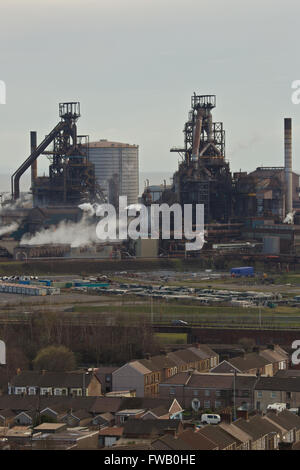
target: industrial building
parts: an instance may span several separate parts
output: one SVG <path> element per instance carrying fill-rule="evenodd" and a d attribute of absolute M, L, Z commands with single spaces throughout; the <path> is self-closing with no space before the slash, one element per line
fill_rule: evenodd
<path fill-rule="evenodd" d="M 142 201 L 148 205 L 160 202 L 187 204 L 204 204 L 205 218 L 205 251 L 222 244 L 233 246 L 235 242 L 239 246 L 244 243 L 248 250 L 252 244 L 257 251 L 257 240 L 265 253 L 270 252 L 298 253 L 298 228 L 295 224 L 299 220 L 295 209 L 300 208 L 299 187 L 299 175 L 292 171 L 292 123 L 290 118 L 284 119 L 284 167 L 260 167 L 249 173 L 241 171 L 232 175 L 229 164 L 225 156 L 225 131 L 222 122 L 213 122 L 212 111 L 216 106 L 216 95 L 198 95 L 194 94 L 191 99 L 191 109 L 184 127 L 184 146 L 171 148 L 171 152 L 177 152 L 181 158 L 178 169 L 173 176 L 172 186 L 163 185 L 154 187 L 147 185 L 142 196 Z M 185 240 L 173 240 L 161 240 L 160 253 L 170 256 L 185 256 Z M 190 256 L 196 256 L 200 253 L 190 253 Z"/>
<path fill-rule="evenodd" d="M 117 243 L 96 243 L 88 245 L 84 245 L 76 247 L 72 247 L 70 244 L 60 244 L 29 245 L 24 244 L 14 247 L 13 254 L 14 259 L 18 261 L 39 258 L 61 258 L 84 259 L 119 259 L 121 256 L 121 244 Z"/>
<path fill-rule="evenodd" d="M 138 200 L 139 186 L 139 147 L 136 145 L 132 145 L 124 143 L 112 142 L 102 139 L 98 141 L 89 143 L 89 161 L 94 164 L 96 180 L 108 201 L 118 208 L 119 196 L 127 196 L 128 204 L 136 204 Z"/>
<path fill-rule="evenodd" d="M 204 211 L 206 235 L 207 247 L 212 244 L 241 238 L 242 221 L 233 218 L 233 186 L 229 163 L 225 157 L 225 131 L 222 122 L 213 122 L 212 111 L 216 106 L 216 95 L 198 95 L 194 94 L 191 98 L 191 109 L 188 115 L 188 120 L 184 126 L 184 144 L 181 148 L 175 147 L 171 148 L 171 152 L 177 152 L 181 158 L 178 169 L 174 174 L 171 187 L 166 187 L 162 192 L 159 202 L 165 202 L 169 204 L 179 203 L 183 206 L 191 203 L 194 207 L 198 204 L 204 204 Z M 162 240 L 161 247 L 163 254 L 173 256 L 185 256 L 185 240 L 171 240 Z M 154 191 L 147 186 L 142 196 L 143 203 L 150 205 L 154 202 Z M 193 219 L 195 223 L 195 211 Z M 198 255 L 194 251 L 192 255 Z"/>
<path fill-rule="evenodd" d="M 292 169 L 292 121 L 289 117 L 284 119 L 284 151 L 283 166 L 278 167 L 262 166 L 249 173 L 242 171 L 231 174 L 229 162 L 226 158 L 224 123 L 213 121 L 213 111 L 216 106 L 216 95 L 198 95 L 194 93 L 191 98 L 191 107 L 183 130 L 184 140 L 182 147 L 174 147 L 170 149 L 181 157 L 170 184 L 152 185 L 147 184 L 140 200 L 149 209 L 153 203 L 182 204 L 191 204 L 194 210 L 197 204 L 204 204 L 205 240 L 204 251 L 223 254 L 228 249 L 237 252 L 276 254 L 280 253 L 297 255 L 300 251 L 300 193 L 299 176 Z M 171 220 L 171 239 L 160 239 L 158 243 L 150 240 L 141 240 L 131 244 L 128 240 L 118 243 L 99 244 L 92 241 L 83 246 L 75 247 L 71 244 L 31 245 L 18 246 L 24 234 L 33 234 L 41 230 L 56 227 L 65 220 L 75 224 L 80 222 L 83 211 L 78 207 L 82 202 L 96 203 L 109 202 L 118 208 L 120 196 L 127 196 L 128 205 L 138 203 L 139 181 L 139 146 L 105 140 L 90 142 L 88 136 L 80 136 L 77 132 L 77 122 L 80 116 L 80 105 L 76 101 L 59 104 L 60 121 L 38 146 L 36 132 L 31 132 L 31 154 L 12 175 L 12 198 L 19 201 L 20 193 L 20 179 L 25 171 L 31 167 L 33 203 L 33 209 L 2 210 L 0 221 L 6 224 L 13 223 L 18 216 L 18 230 L 5 240 L 1 240 L 0 249 L 20 260 L 38 257 L 101 258 L 175 256 L 187 256 L 185 238 L 175 239 Z M 43 154 L 50 159 L 49 176 L 37 176 L 37 161 Z M 188 252 L 188 256 L 201 256 L 200 250 Z M 195 209 L 192 220 L 195 225 Z M 94 223 L 98 222 L 94 213 Z"/>
<path fill-rule="evenodd" d="M 31 133 L 31 154 L 12 175 L 12 195 L 15 200 L 19 199 L 20 195 L 20 179 L 26 170 L 31 169 L 31 176 L 32 190 L 34 206 L 38 207 L 42 206 L 61 205 L 77 205 L 82 202 L 87 201 L 94 200 L 96 196 L 95 174 L 93 164 L 89 162 L 88 153 L 88 136 L 84 135 L 78 135 L 76 123 L 80 116 L 80 103 L 76 102 L 59 103 L 59 111 L 60 121 L 42 141 L 38 146 L 37 143 L 37 134 L 33 130 Z M 49 176 L 37 177 L 37 160 L 41 155 L 45 155 L 50 159 Z"/>

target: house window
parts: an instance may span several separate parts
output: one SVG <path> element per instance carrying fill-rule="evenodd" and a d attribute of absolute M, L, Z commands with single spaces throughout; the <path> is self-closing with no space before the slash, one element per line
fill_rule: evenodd
<path fill-rule="evenodd" d="M 210 401 L 204 401 L 204 409 L 210 409 Z"/>
<path fill-rule="evenodd" d="M 124 415 L 122 415 L 124 416 L 120 415 L 120 423 L 123 424 L 128 420 L 128 416 Z"/>
<path fill-rule="evenodd" d="M 36 394 L 36 390 L 35 387 L 29 387 L 28 390 L 28 394 L 31 395 L 35 395 Z"/>
<path fill-rule="evenodd" d="M 19 394 L 26 393 L 26 387 L 16 387 L 15 390 L 15 394 Z"/>
<path fill-rule="evenodd" d="M 169 390 L 169 394 L 171 395 L 175 395 L 175 388 L 171 387 Z"/>
<path fill-rule="evenodd" d="M 193 390 L 193 394 L 194 396 L 198 396 L 198 390 Z"/>
<path fill-rule="evenodd" d="M 257 398 L 262 398 L 262 391 L 258 391 L 257 394 Z"/>
<path fill-rule="evenodd" d="M 215 401 L 215 408 L 217 409 L 222 407 L 222 402 L 220 401 Z"/>
<path fill-rule="evenodd" d="M 277 397 L 277 393 L 273 391 L 272 391 L 270 395 L 271 397 L 271 398 L 275 399 Z"/>
<path fill-rule="evenodd" d="M 221 397 L 221 390 L 216 390 L 215 394 L 217 398 L 218 397 Z"/>
<path fill-rule="evenodd" d="M 205 396 L 210 396 L 210 390 L 205 390 Z"/>

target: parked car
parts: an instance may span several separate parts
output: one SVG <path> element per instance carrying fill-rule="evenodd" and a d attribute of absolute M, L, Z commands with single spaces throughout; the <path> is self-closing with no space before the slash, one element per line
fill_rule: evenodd
<path fill-rule="evenodd" d="M 201 423 L 206 424 L 218 424 L 221 422 L 221 418 L 220 415 L 214 414 L 202 414 L 201 419 Z"/>
<path fill-rule="evenodd" d="M 180 320 L 173 320 L 172 322 L 172 326 L 188 326 L 188 323 L 186 321 Z"/>

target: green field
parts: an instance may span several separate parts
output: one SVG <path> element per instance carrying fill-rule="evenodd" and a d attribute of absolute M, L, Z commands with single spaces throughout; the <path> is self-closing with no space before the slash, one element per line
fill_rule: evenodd
<path fill-rule="evenodd" d="M 187 334 L 185 333 L 158 333 L 154 335 L 157 339 L 162 345 L 167 344 L 186 344 L 187 342 Z"/>
<path fill-rule="evenodd" d="M 171 302 L 155 301 L 151 307 L 150 302 L 140 302 L 138 303 L 124 303 L 120 305 L 101 306 L 81 305 L 77 305 L 74 310 L 77 314 L 86 316 L 87 315 L 106 316 L 106 314 L 117 317 L 120 322 L 124 321 L 130 323 L 141 320 L 147 321 L 157 324 L 166 324 L 171 325 L 173 320 L 180 319 L 188 322 L 190 326 L 207 326 L 218 327 L 223 326 L 235 328 L 236 327 L 251 327 L 264 326 L 278 328 L 290 327 L 295 328 L 300 327 L 300 308 L 280 306 L 272 309 L 255 307 L 247 308 L 224 306 L 216 306 L 212 307 L 208 306 L 184 305 L 173 301 Z"/>

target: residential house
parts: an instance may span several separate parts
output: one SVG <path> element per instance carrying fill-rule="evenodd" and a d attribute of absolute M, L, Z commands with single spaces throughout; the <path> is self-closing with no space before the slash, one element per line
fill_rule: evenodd
<path fill-rule="evenodd" d="M 281 377 L 277 376 L 271 377 L 260 377 L 255 386 L 254 398 L 256 409 L 265 412 L 269 404 L 278 403 L 286 403 L 288 408 L 296 408 L 300 407 L 300 377 Z"/>
<path fill-rule="evenodd" d="M 210 362 L 210 358 L 205 354 L 200 352 L 201 350 L 194 347 L 183 349 L 173 351 L 168 353 L 168 357 L 175 363 L 177 368 L 177 372 L 183 372 L 188 370 L 193 369 L 200 371 L 204 371 L 209 370 Z"/>
<path fill-rule="evenodd" d="M 116 369 L 117 371 L 118 367 L 114 367 L 104 366 L 103 367 L 99 367 L 93 370 L 96 376 L 101 384 L 101 390 L 103 394 L 104 394 L 108 393 L 112 391 L 112 374 Z"/>
<path fill-rule="evenodd" d="M 236 371 L 236 372 L 255 375 L 256 374 L 271 376 L 273 375 L 273 367 L 272 363 L 270 359 L 266 359 L 256 352 L 251 352 L 253 353 L 244 354 L 227 360 L 223 360 L 220 364 L 215 367 L 211 369 L 211 372 L 218 373 L 228 373 Z"/>
<path fill-rule="evenodd" d="M 238 374 L 235 376 L 231 373 L 224 374 L 212 373 L 200 373 L 196 371 L 189 371 L 180 373 L 160 384 L 159 391 L 161 398 L 176 398 L 179 403 L 185 408 L 190 408 L 206 410 L 215 410 L 222 409 L 233 404 L 233 395 L 235 390 L 236 406 L 241 407 L 249 410 L 253 409 L 254 399 L 254 387 L 257 380 L 256 375 Z"/>
<path fill-rule="evenodd" d="M 37 450 L 72 450 L 95 450 L 99 449 L 98 436 L 99 431 L 86 430 L 85 428 L 74 428 L 70 429 L 58 429 L 57 432 L 49 432 L 49 430 L 34 433 L 31 440 L 32 449 Z"/>
<path fill-rule="evenodd" d="M 265 415 L 263 419 L 267 420 L 275 424 L 280 430 L 281 439 L 285 442 L 296 442 L 300 441 L 300 417 L 289 411 L 285 410 L 281 412 L 277 412 L 272 410 Z"/>
<path fill-rule="evenodd" d="M 223 360 L 218 366 L 211 369 L 211 372 L 229 372 L 233 370 L 242 373 L 257 374 L 269 376 L 275 375 L 278 371 L 287 369 L 289 361 L 288 353 L 279 346 L 277 345 L 271 344 L 266 347 L 268 348 L 263 348 L 256 346 L 251 353 L 243 353 L 230 359 L 228 358 Z"/>
<path fill-rule="evenodd" d="M 23 411 L 15 415 L 14 422 L 15 425 L 24 426 L 32 426 L 37 416 L 37 412 L 34 410 L 25 410 L 27 411 Z"/>
<path fill-rule="evenodd" d="M 219 450 L 236 450 L 237 446 L 240 447 L 241 443 L 237 438 L 227 433 L 224 429 L 217 426 L 207 425 L 198 430 L 199 434 L 205 437 L 217 445 Z"/>
<path fill-rule="evenodd" d="M 17 374 L 8 385 L 8 393 L 16 395 L 25 395 L 68 396 L 101 396 L 101 384 L 93 371 L 88 372 L 84 371 L 66 372 L 30 371 L 24 371 Z"/>
<path fill-rule="evenodd" d="M 115 419 L 113 415 L 112 414 L 108 412 L 109 413 L 104 413 L 94 416 L 92 420 L 92 424 L 93 426 L 97 426 L 100 429 L 111 426 L 115 423 Z"/>
<path fill-rule="evenodd" d="M 206 344 L 201 344 L 197 343 L 193 346 L 188 348 L 188 350 L 192 351 L 194 353 L 203 361 L 199 363 L 199 368 L 197 368 L 198 371 L 203 372 L 208 372 L 211 368 L 216 367 L 219 363 L 219 354 Z"/>
<path fill-rule="evenodd" d="M 153 419 L 154 420 L 128 419 L 124 424 L 123 432 L 122 443 L 123 444 L 134 441 L 137 443 L 141 441 L 153 440 L 167 433 L 171 433 L 175 437 L 181 434 L 183 430 L 183 426 L 181 421 L 177 420 Z"/>
<path fill-rule="evenodd" d="M 83 409 L 79 410 L 75 410 L 77 411 L 70 410 L 70 411 L 59 418 L 59 422 L 66 423 L 68 427 L 72 427 L 85 426 L 90 425 L 92 422 L 92 416 L 86 409 Z"/>
<path fill-rule="evenodd" d="M 115 371 L 113 373 L 113 390 L 115 391 L 128 390 L 129 387 L 135 389 L 137 397 L 152 396 L 157 394 L 157 390 L 159 382 L 159 371 L 153 369 L 154 365 L 148 364 L 148 367 L 144 366 L 140 361 L 133 361 L 128 363 L 127 363 Z"/>
<path fill-rule="evenodd" d="M 9 409 L 3 409 L 5 410 L 0 410 L 0 426 L 3 427 L 11 427 L 11 426 L 14 422 L 14 421 L 16 414 L 13 410 Z"/>
<path fill-rule="evenodd" d="M 289 365 L 289 354 L 278 345 L 270 344 L 266 348 L 262 349 L 258 348 L 257 351 L 259 355 L 263 357 L 267 360 L 272 364 L 272 373 L 273 377 L 278 371 L 287 370 Z"/>
<path fill-rule="evenodd" d="M 217 426 L 221 428 L 237 440 L 237 442 L 236 450 L 250 450 L 251 448 L 251 436 L 231 423 L 222 422 Z M 238 442 L 239 442 L 241 443 L 239 445 Z"/>
<path fill-rule="evenodd" d="M 219 450 L 219 446 L 204 435 L 197 432 L 193 429 L 186 429 L 177 436 L 175 437 L 170 434 L 166 434 L 153 441 L 151 445 L 153 449 L 158 450 L 172 450 L 176 451 L 181 450 Z"/>
<path fill-rule="evenodd" d="M 206 345 L 199 345 L 178 350 L 151 357 L 147 354 L 147 358 L 132 361 L 124 365 L 118 369 L 112 372 L 113 382 L 113 391 L 118 391 L 136 389 L 136 397 L 157 396 L 159 391 L 159 384 L 180 372 L 186 371 L 190 369 L 194 369 L 200 371 L 208 371 L 212 364 L 218 364 L 218 355 Z"/>
<path fill-rule="evenodd" d="M 171 405 L 169 405 L 169 403 L 162 404 L 150 409 L 143 414 L 141 418 L 144 419 L 182 419 L 182 414 L 184 410 L 183 409 L 176 399 L 173 399 Z"/>
<path fill-rule="evenodd" d="M 137 398 L 132 398 L 124 399 L 118 410 L 115 414 L 116 424 L 121 425 L 130 418 L 153 419 L 181 419 L 183 410 L 177 400 L 172 398 L 163 399 L 157 398 Z"/>
<path fill-rule="evenodd" d="M 280 432 L 279 428 L 266 420 L 264 420 L 261 416 L 257 415 L 247 420 L 241 418 L 237 420 L 232 423 L 233 426 L 239 428 L 251 437 L 251 450 L 272 450 L 277 448 L 280 437 Z"/>
<path fill-rule="evenodd" d="M 123 433 L 123 427 L 111 426 L 113 427 L 106 427 L 100 430 L 99 433 L 99 446 L 102 447 L 111 447 L 116 444 L 117 441 L 122 437 Z"/>

